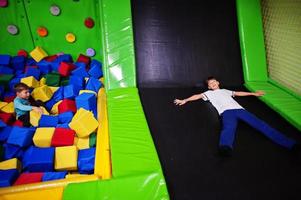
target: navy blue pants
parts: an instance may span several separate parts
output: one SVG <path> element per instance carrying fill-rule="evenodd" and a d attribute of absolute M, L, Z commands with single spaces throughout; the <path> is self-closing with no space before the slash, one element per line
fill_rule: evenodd
<path fill-rule="evenodd" d="M 282 133 L 278 131 L 270 126 L 265 122 L 259 119 L 255 116 L 249 112 L 244 109 L 233 109 L 231 110 L 227 110 L 223 112 L 221 116 L 223 125 L 222 128 L 219 146 L 224 146 L 225 145 L 230 147 L 233 148 L 233 143 L 235 138 L 235 134 L 238 121 L 239 120 L 241 120 L 245 122 L 262 133 L 267 137 L 277 144 L 278 144 L 290 150 L 295 143 L 296 145 L 296 141 L 292 139 L 287 137 Z"/>

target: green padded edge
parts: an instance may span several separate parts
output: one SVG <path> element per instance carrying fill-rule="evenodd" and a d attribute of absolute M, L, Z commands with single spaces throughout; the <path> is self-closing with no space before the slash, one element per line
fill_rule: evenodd
<path fill-rule="evenodd" d="M 238 22 L 240 41 L 241 52 L 243 64 L 243 68 L 244 76 L 245 81 L 267 81 L 267 72 L 264 41 L 260 4 L 259 0 L 236 0 L 237 12 Z"/>
<path fill-rule="evenodd" d="M 289 121 L 292 124 L 299 130 L 301 131 L 301 101 L 286 91 L 271 83 L 265 82 L 248 82 L 244 85 L 251 91 L 263 90 L 267 93 L 263 96 L 259 98 L 276 111 L 283 117 Z"/>
<path fill-rule="evenodd" d="M 130 0 L 115 1 L 109 0 L 102 0 L 100 5 L 101 9 L 100 13 L 102 14 L 100 18 L 101 20 L 103 48 L 103 52 L 104 56 L 103 63 L 104 69 L 106 90 L 129 87 L 136 87 L 136 81 L 135 58 L 134 45 L 132 24 L 131 11 L 131 7 Z"/>
<path fill-rule="evenodd" d="M 94 200 L 106 199 L 117 200 L 165 200 L 169 199 L 167 191 L 165 185 L 162 185 L 162 175 L 158 172 L 152 172 L 154 173 L 141 174 L 133 176 L 124 177 L 116 178 L 110 180 L 104 181 L 94 181 L 83 183 L 75 183 L 69 184 L 67 188 L 64 190 L 63 197 L 64 200 L 81 200 L 85 199 Z"/>

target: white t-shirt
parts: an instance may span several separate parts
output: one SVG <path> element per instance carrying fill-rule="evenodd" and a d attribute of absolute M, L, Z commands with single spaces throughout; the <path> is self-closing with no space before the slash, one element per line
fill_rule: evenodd
<path fill-rule="evenodd" d="M 203 93 L 203 100 L 208 101 L 214 106 L 220 115 L 226 110 L 235 109 L 245 109 L 237 103 L 232 97 L 234 96 L 234 92 L 226 89 L 218 89 L 216 90 L 209 90 Z"/>

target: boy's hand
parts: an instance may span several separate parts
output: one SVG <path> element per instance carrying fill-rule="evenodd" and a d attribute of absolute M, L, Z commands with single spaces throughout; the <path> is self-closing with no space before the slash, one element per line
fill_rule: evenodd
<path fill-rule="evenodd" d="M 39 114 L 43 114 L 43 110 L 39 107 L 32 106 L 32 110 L 39 113 Z"/>
<path fill-rule="evenodd" d="M 187 101 L 184 99 L 185 100 L 175 99 L 174 102 L 175 105 L 179 105 L 180 106 L 184 105 Z"/>
<path fill-rule="evenodd" d="M 258 96 L 262 96 L 266 93 L 263 91 L 257 91 L 253 94 L 258 97 Z"/>

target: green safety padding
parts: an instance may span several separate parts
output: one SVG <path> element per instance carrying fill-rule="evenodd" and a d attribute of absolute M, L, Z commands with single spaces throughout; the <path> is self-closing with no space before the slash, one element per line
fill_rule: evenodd
<path fill-rule="evenodd" d="M 30 30 L 23 2 L 22 0 L 17 1 L 8 1 L 9 6 L 7 7 L 0 8 L 0 17 L 1 21 L 0 26 L 0 54 L 4 54 L 15 55 L 17 54 L 18 50 L 22 49 L 31 50 L 35 47 L 32 39 Z M 16 25 L 19 31 L 17 35 L 12 35 L 7 32 L 7 25 Z"/>
<path fill-rule="evenodd" d="M 64 189 L 63 198 L 65 200 L 81 200 L 85 199 L 94 200 L 102 200 L 106 199 L 115 200 L 120 200 L 124 199 L 133 200 L 165 200 L 169 199 L 165 184 L 162 184 L 163 181 L 161 172 L 154 172 L 156 173 L 141 174 L 139 175 L 117 178 L 105 181 L 95 181 L 83 183 L 78 183 L 70 184 Z"/>
<path fill-rule="evenodd" d="M 108 102 L 108 111 L 109 127 L 111 151 L 112 169 L 113 177 L 117 177 L 134 174 L 155 171 L 161 170 L 160 164 L 154 144 L 145 117 L 138 93 L 138 88 L 124 88 L 122 89 L 118 89 L 112 90 L 107 92 Z"/>
<path fill-rule="evenodd" d="M 71 54 L 75 60 L 80 53 L 86 54 L 86 48 L 92 48 L 96 51 L 95 59 L 102 60 L 102 47 L 99 14 L 99 0 L 71 1 L 65 1 L 55 0 L 49 1 L 31 0 L 29 1 L 24 1 L 25 7 L 28 17 L 34 42 L 35 46 L 40 46 L 50 55 L 62 52 Z M 38 36 L 37 30 L 40 25 L 48 29 L 48 37 L 42 37 Z M 56 5 L 60 8 L 61 12 L 59 16 L 53 16 L 49 10 L 52 5 Z M 87 28 L 84 24 L 85 19 L 90 17 L 95 21 L 95 26 L 91 29 Z M 76 40 L 73 44 L 66 41 L 65 37 L 67 33 L 72 33 L 76 36 Z M 22 39 L 28 40 L 28 38 L 24 38 Z"/>
<path fill-rule="evenodd" d="M 239 29 L 240 43 L 243 66 L 244 77 L 245 81 L 267 81 L 267 69 L 265 53 L 264 41 L 262 25 L 260 6 L 260 0 L 236 0 L 237 8 L 238 25 Z"/>
<path fill-rule="evenodd" d="M 295 96 L 273 84 L 269 82 L 248 82 L 245 84 L 248 89 L 252 91 L 263 90 L 267 93 L 266 94 L 259 98 L 263 101 L 277 112 L 286 119 L 298 129 L 301 131 L 301 101 Z"/>
<path fill-rule="evenodd" d="M 130 0 L 115 1 L 107 0 L 102 0 L 101 9 L 101 20 L 103 35 L 104 61 L 104 71 L 105 75 L 106 89 L 109 90 L 118 88 L 131 87 L 135 87 L 136 85 L 135 55 L 134 48 L 133 36 Z"/>

